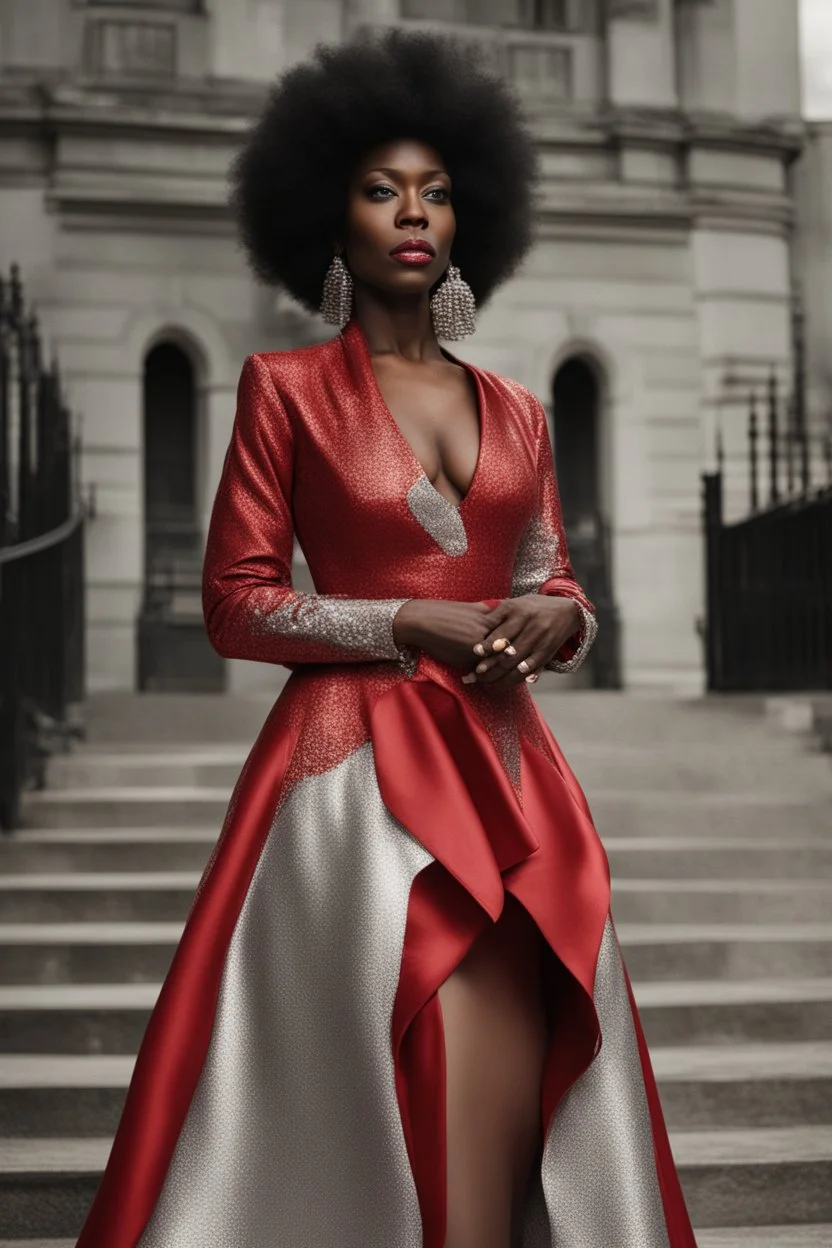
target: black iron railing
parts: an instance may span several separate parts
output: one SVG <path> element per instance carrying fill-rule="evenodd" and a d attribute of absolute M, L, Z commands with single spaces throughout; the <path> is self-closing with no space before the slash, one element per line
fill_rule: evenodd
<path fill-rule="evenodd" d="M 705 635 L 708 688 L 715 691 L 752 691 L 823 690 L 832 688 L 832 436 L 808 432 L 802 401 L 782 396 L 773 372 L 763 397 L 752 391 L 748 400 L 748 514 L 727 524 L 724 518 L 725 457 L 720 433 L 717 439 L 717 471 L 703 475 L 707 611 Z"/>
<path fill-rule="evenodd" d="M 0 660 L 0 827 L 7 831 L 20 825 L 22 796 L 27 787 L 43 785 L 45 760 L 51 750 L 79 729 L 75 710 L 84 697 L 84 518 L 92 512 L 91 502 L 82 505 L 79 484 L 80 443 L 62 395 L 57 363 L 45 364 L 37 318 L 25 305 L 19 272 L 13 266 L 10 281 L 0 280 Z"/>

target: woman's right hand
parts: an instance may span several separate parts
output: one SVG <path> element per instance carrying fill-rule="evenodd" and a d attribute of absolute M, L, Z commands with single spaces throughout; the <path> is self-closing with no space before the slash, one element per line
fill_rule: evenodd
<path fill-rule="evenodd" d="M 436 660 L 472 670 L 479 660 L 473 650 L 473 646 L 487 635 L 488 630 L 484 622 L 491 609 L 488 603 L 472 603 L 449 600 L 411 599 L 401 605 L 393 620 L 393 634 L 397 645 L 415 647 L 423 650 Z"/>

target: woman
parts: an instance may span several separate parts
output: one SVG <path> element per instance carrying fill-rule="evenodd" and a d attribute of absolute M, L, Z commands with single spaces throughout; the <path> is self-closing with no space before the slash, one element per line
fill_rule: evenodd
<path fill-rule="evenodd" d="M 112 1153 L 78 1248 L 648 1248 L 696 1248 L 610 910 L 609 868 L 583 795 L 529 693 L 541 670 L 570 671 L 584 661 L 596 631 L 593 609 L 573 577 L 565 543 L 545 413 L 524 386 L 460 361 L 437 345 L 471 331 L 475 311 L 529 248 L 535 156 L 514 99 L 457 45 L 399 34 L 324 50 L 280 80 L 234 169 L 236 207 L 254 268 L 342 329 L 322 346 L 248 356 L 242 369 L 235 420 L 204 555 L 204 608 L 209 638 L 222 655 L 286 665 L 292 672 L 247 759 L 143 1042 Z M 293 535 L 302 543 L 317 593 L 291 588 Z"/>

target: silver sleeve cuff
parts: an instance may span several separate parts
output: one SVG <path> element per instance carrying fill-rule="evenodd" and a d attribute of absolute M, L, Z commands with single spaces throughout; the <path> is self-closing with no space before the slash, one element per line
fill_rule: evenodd
<path fill-rule="evenodd" d="M 584 662 L 595 640 L 598 630 L 598 623 L 595 615 L 591 612 L 577 599 L 572 599 L 578 608 L 582 618 L 578 647 L 574 655 L 567 660 L 561 660 L 554 658 L 542 666 L 546 670 L 562 673 L 569 673 L 578 670 Z"/>

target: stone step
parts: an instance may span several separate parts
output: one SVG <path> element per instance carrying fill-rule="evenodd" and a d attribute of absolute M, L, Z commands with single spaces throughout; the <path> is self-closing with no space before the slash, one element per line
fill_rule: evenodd
<path fill-rule="evenodd" d="M 716 837 L 703 834 L 697 837 L 603 836 L 613 878 L 695 879 L 714 875 L 721 879 L 744 878 L 752 868 L 755 878 L 832 878 L 832 837 Z M 162 870 L 202 870 L 220 831 L 218 827 L 158 827 L 28 828 L 0 839 L 0 872 L 11 873 L 74 871 L 141 871 L 149 866 Z"/>
<path fill-rule="evenodd" d="M 703 879 L 699 880 L 612 879 L 612 909 L 615 920 L 625 922 L 751 922 L 825 921 L 832 913 L 832 880 Z"/>
<path fill-rule="evenodd" d="M 811 1125 L 832 1126 L 832 1043 L 775 1043 L 761 1044 L 652 1046 L 650 1055 L 669 1129 L 697 1130 L 801 1127 Z"/>
<path fill-rule="evenodd" d="M 832 781 L 825 759 L 808 756 L 784 760 L 782 740 L 778 737 L 758 743 L 750 750 L 744 737 L 732 741 L 716 740 L 654 742 L 649 750 L 604 739 L 574 743 L 567 755 L 568 761 L 585 788 L 619 788 L 630 791 L 646 787 L 668 792 L 697 793 L 705 783 L 712 792 L 771 790 L 782 796 L 785 791 L 802 800 L 808 791 L 826 790 Z M 86 746 L 71 754 L 54 755 L 47 766 L 50 789 L 69 789 L 130 786 L 233 784 L 255 739 L 225 745 L 178 745 L 164 751 L 148 749 L 91 749 Z"/>
<path fill-rule="evenodd" d="M 777 1246 L 774 1227 L 805 1223 L 823 1225 L 832 1222 L 832 1127 L 811 1127 L 721 1131 L 671 1132 L 671 1143 L 694 1226 L 715 1229 L 710 1248 L 728 1248 L 732 1226 L 748 1237 L 739 1244 Z M 110 1137 L 48 1139 L 0 1138 L 0 1191 L 4 1212 L 4 1232 L 7 1236 L 38 1238 L 78 1236 L 110 1149 Z M 806 1237 L 802 1242 L 811 1246 L 825 1241 Z M 704 1232 L 698 1248 L 710 1243 Z M 753 1238 L 752 1228 L 759 1228 L 760 1239 Z"/>
<path fill-rule="evenodd" d="M 717 1228 L 696 1230 L 697 1248 L 828 1248 L 832 1241 L 832 1224 L 826 1224 L 736 1228 Z"/>
<path fill-rule="evenodd" d="M 676 794 L 660 792 L 646 788 L 638 791 L 611 790 L 605 787 L 594 789 L 587 786 L 586 791 L 596 829 L 605 841 L 611 837 L 665 837 L 698 838 L 704 835 L 723 838 L 746 837 L 752 841 L 757 837 L 779 837 L 796 828 L 802 837 L 810 835 L 829 839 L 832 834 L 830 811 L 832 795 L 803 800 L 770 794 L 763 797 L 754 792 L 740 795 L 712 794 L 705 789 L 696 794 Z"/>
<path fill-rule="evenodd" d="M 617 922 L 616 926 L 631 977 L 635 980 L 740 980 L 832 975 L 832 923 L 808 922 L 743 924 L 739 923 L 637 923 Z"/>
<path fill-rule="evenodd" d="M 755 878 L 832 878 L 832 837 L 715 837 L 702 834 L 697 837 L 603 836 L 613 878 L 695 879 L 714 875 L 721 879 L 744 878 L 752 868 Z M 28 828 L 0 839 L 0 872 L 11 873 L 74 871 L 140 871 L 150 866 L 162 870 L 202 870 L 220 831 L 218 827 L 155 827 L 127 828 Z"/>
<path fill-rule="evenodd" d="M 649 1045 L 742 1044 L 748 1042 L 832 1041 L 832 978 L 786 980 L 633 982 L 633 987 Z M 0 1053 L 46 1053 L 54 1051 L 57 1035 L 64 1053 L 130 1053 L 137 1049 L 160 988 L 158 982 L 26 984 L 0 986 Z"/>
<path fill-rule="evenodd" d="M 0 923 L 0 983 L 12 984 L 155 983 L 164 979 L 183 930 L 183 922 L 102 922 Z"/>
<path fill-rule="evenodd" d="M 197 825 L 220 828 L 230 799 L 230 786 L 121 786 L 69 790 L 49 789 L 28 794 L 24 804 L 24 822 L 26 826 L 55 828 L 161 826 L 172 828 Z"/>
<path fill-rule="evenodd" d="M 193 746 L 185 748 L 172 748 L 165 751 L 136 750 L 130 751 L 112 749 L 107 751 L 85 749 L 73 754 L 56 754 L 50 758 L 48 768 L 49 789 L 62 790 L 155 786 L 224 787 L 230 792 L 254 741 L 225 746 Z"/>
<path fill-rule="evenodd" d="M 199 872 L 160 872 L 146 871 L 110 873 L 38 873 L 0 876 L 0 912 L 7 921 L 48 922 L 70 920 L 156 920 L 185 919 L 199 879 Z"/>
<path fill-rule="evenodd" d="M 0 1139 L 0 1206 L 3 1210 L 3 1234 L 15 1238 L 73 1237 L 77 1238 L 98 1186 L 111 1146 L 111 1138 L 95 1139 L 74 1138 L 38 1139 L 10 1137 Z"/>
<path fill-rule="evenodd" d="M 199 879 L 199 871 L 15 873 L 0 875 L 0 912 L 6 921 L 47 922 L 77 920 L 170 920 L 185 917 Z M 822 921 L 832 914 L 832 880 L 789 880 L 739 879 L 665 880 L 617 878 L 612 881 L 613 913 L 616 921 L 629 922 L 754 922 Z"/>
<path fill-rule="evenodd" d="M 671 1132 L 671 1143 L 692 1220 L 697 1227 L 768 1226 L 778 1223 L 823 1223 L 832 1221 L 832 1125 Z"/>
<path fill-rule="evenodd" d="M 158 827 L 61 829 L 46 828 L 24 829 L 0 840 L 0 873 L 121 871 L 142 871 L 149 868 L 170 871 L 202 870 L 219 835 L 219 828 L 156 826 Z"/>
<path fill-rule="evenodd" d="M 667 1122 L 670 1129 L 761 1128 L 817 1125 L 832 1127 L 832 1043 L 793 1043 L 716 1046 L 652 1046 L 651 1057 Z M 134 1053 L 69 1054 L 65 1052 L 9 1053 L 0 1056 L 0 1134 L 50 1138 L 64 1134 L 101 1136 L 115 1131 L 135 1059 Z"/>
<path fill-rule="evenodd" d="M 616 923 L 631 979 L 644 982 L 659 980 L 762 980 L 832 976 L 832 923 L 704 924 Z M 162 982 L 184 928 L 180 921 L 154 922 L 80 922 L 0 923 L 0 984 Z"/>
<path fill-rule="evenodd" d="M 583 780 L 596 825 L 602 836 L 781 836 L 798 827 L 801 836 L 814 835 L 831 838 L 830 801 L 832 797 L 832 766 L 829 784 L 793 793 L 778 783 L 777 789 L 764 793 L 759 785 L 730 792 L 717 792 L 709 782 L 704 782 L 694 791 L 666 790 L 647 782 L 630 789 L 611 786 L 608 776 L 593 784 Z M 169 829 L 197 825 L 220 829 L 233 786 L 227 782 L 213 785 L 120 785 L 65 789 L 52 788 L 27 794 L 24 803 L 24 822 L 27 827 L 63 828 L 161 826 Z"/>

